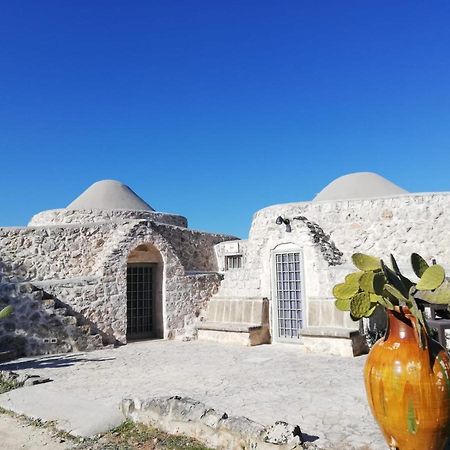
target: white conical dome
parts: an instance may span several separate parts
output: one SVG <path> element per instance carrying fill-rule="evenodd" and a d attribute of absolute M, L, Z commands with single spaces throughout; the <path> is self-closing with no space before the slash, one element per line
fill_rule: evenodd
<path fill-rule="evenodd" d="M 313 201 L 326 201 L 333 200 L 356 199 L 392 196 L 407 194 L 408 192 L 385 178 L 375 173 L 369 172 L 358 172 L 339 177 L 329 184 L 321 191 L 316 196 Z"/>
<path fill-rule="evenodd" d="M 71 203 L 67 207 L 67 209 L 78 210 L 89 210 L 93 209 L 100 210 L 111 210 L 118 209 L 155 211 L 152 207 L 143 200 L 132 190 L 127 186 L 120 182 L 115 180 L 102 180 L 93 184 Z"/>

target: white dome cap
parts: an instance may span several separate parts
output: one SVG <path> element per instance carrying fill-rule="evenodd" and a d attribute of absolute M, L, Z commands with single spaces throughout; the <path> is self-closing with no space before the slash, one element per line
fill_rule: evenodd
<path fill-rule="evenodd" d="M 385 178 L 373 172 L 358 172 L 341 176 L 330 183 L 321 191 L 317 194 L 313 201 L 327 201 L 334 200 L 357 199 L 382 197 L 386 197 L 407 194 L 408 192 Z"/>
<path fill-rule="evenodd" d="M 114 210 L 119 209 L 155 211 L 152 207 L 143 200 L 132 190 L 127 186 L 120 182 L 115 180 L 102 180 L 93 184 L 71 203 L 65 209 L 80 210 L 88 210 L 92 209 L 101 210 Z"/>

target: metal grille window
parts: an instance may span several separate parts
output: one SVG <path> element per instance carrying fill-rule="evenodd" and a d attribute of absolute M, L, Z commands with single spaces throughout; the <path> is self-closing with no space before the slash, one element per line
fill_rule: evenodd
<path fill-rule="evenodd" d="M 226 256 L 225 259 L 226 270 L 234 269 L 238 269 L 242 267 L 242 255 L 229 255 L 231 256 Z"/>
<path fill-rule="evenodd" d="M 277 323 L 278 337 L 284 339 L 299 339 L 299 331 L 302 327 L 302 310 L 301 291 L 302 287 L 301 278 L 300 253 L 291 253 L 275 254 L 277 316 Z"/>
<path fill-rule="evenodd" d="M 127 270 L 127 339 L 135 339 L 151 337 L 153 329 L 152 323 L 153 317 L 152 318 L 153 288 L 153 271 L 154 265 L 150 264 L 129 264 Z"/>

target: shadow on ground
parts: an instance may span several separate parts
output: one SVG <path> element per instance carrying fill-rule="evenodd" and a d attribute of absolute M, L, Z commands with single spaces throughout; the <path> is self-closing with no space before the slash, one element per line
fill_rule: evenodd
<path fill-rule="evenodd" d="M 65 355 L 42 357 L 38 357 L 30 359 L 22 360 L 18 362 L 11 361 L 7 363 L 0 364 L 0 370 L 8 370 L 12 371 L 16 370 L 33 369 L 37 369 L 60 368 L 72 366 L 79 363 L 88 362 L 98 362 L 115 360 L 115 358 L 86 358 L 84 354 L 75 354 L 73 355 Z"/>
<path fill-rule="evenodd" d="M 319 437 L 315 435 L 311 435 L 303 432 L 302 433 L 303 442 L 314 442 L 319 439 Z"/>

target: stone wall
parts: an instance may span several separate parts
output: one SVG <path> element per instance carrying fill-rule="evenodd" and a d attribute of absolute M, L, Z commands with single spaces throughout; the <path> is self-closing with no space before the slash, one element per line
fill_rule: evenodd
<path fill-rule="evenodd" d="M 106 255 L 102 260 L 102 269 L 104 284 L 116 286 L 118 292 L 109 302 L 112 308 L 122 320 L 118 319 L 113 325 L 114 336 L 120 341 L 124 342 L 126 329 L 126 269 L 128 256 L 132 250 L 143 244 L 152 244 L 161 254 L 164 264 L 163 313 L 165 319 L 164 334 L 166 338 L 181 336 L 186 332 L 191 336 L 193 332 L 193 326 L 196 321 L 202 319 L 205 304 L 220 283 L 220 277 L 215 273 L 205 273 L 217 267 L 213 249 L 213 244 L 231 238 L 223 235 L 212 235 L 205 233 L 195 232 L 177 227 L 166 227 L 145 222 L 129 223 L 130 228 L 126 233 L 122 234 L 122 238 L 110 245 Z"/>
<path fill-rule="evenodd" d="M 195 337 L 195 324 L 202 320 L 207 301 L 220 285 L 221 277 L 216 273 L 217 263 L 213 245 L 233 237 L 223 235 L 204 233 L 180 227 L 143 220 L 129 220 L 121 222 L 117 221 L 16 228 L 0 228 L 0 280 L 3 285 L 27 282 L 43 289 L 63 304 L 71 308 L 101 335 L 105 343 L 126 342 L 126 273 L 129 254 L 140 245 L 149 244 L 160 253 L 163 266 L 162 308 L 164 319 L 164 338 Z"/>
<path fill-rule="evenodd" d="M 132 220 L 144 220 L 157 222 L 187 228 L 188 224 L 186 217 L 178 215 L 152 211 L 120 210 L 82 210 L 56 209 L 42 212 L 34 215 L 28 225 L 31 226 L 45 225 L 82 223 L 82 224 L 96 222 Z"/>
<path fill-rule="evenodd" d="M 391 253 L 398 256 L 400 266 L 410 271 L 409 258 L 411 252 L 419 252 L 427 259 L 435 257 L 443 264 L 450 264 L 450 247 L 444 244 L 450 237 L 448 229 L 450 219 L 447 213 L 450 203 L 450 193 L 433 193 L 425 194 L 404 195 L 388 198 L 319 202 L 306 202 L 272 206 L 259 211 L 255 214 L 250 233 L 249 240 L 259 239 L 261 235 L 279 227 L 275 222 L 277 215 L 285 216 L 291 219 L 296 216 L 304 216 L 320 225 L 344 254 L 346 261 L 354 251 L 368 252 L 386 258 Z M 295 228 L 299 225 L 294 221 L 291 226 Z"/>
<path fill-rule="evenodd" d="M 218 243 L 230 240 L 234 240 L 237 238 L 233 236 L 201 232 L 187 229 L 176 229 L 155 224 L 153 228 L 170 243 L 177 253 L 180 259 L 181 264 L 189 271 L 218 271 L 217 258 L 213 247 Z"/>
<path fill-rule="evenodd" d="M 118 230 L 118 224 L 111 222 L 82 225 L 75 225 L 15 228 L 0 228 L 0 279 L 4 281 L 23 281 L 74 278 L 92 275 L 96 274 L 95 263 L 104 250 L 106 244 Z"/>

